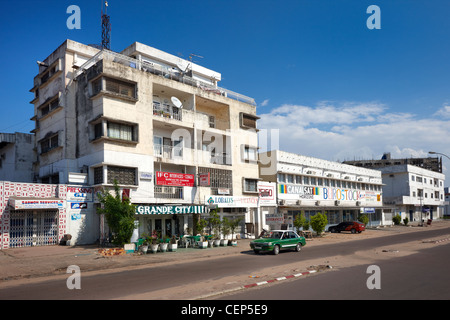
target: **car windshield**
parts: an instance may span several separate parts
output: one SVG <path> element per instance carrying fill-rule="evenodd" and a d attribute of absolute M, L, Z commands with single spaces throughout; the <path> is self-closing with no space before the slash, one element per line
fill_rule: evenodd
<path fill-rule="evenodd" d="M 272 231 L 272 232 L 267 233 L 262 237 L 265 238 L 273 238 L 280 239 L 283 233 L 283 232 L 276 231 Z"/>

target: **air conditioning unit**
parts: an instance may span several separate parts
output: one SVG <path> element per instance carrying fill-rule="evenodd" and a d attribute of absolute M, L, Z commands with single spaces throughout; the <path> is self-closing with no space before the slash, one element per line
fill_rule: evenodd
<path fill-rule="evenodd" d="M 301 200 L 297 200 L 296 203 L 297 205 L 301 205 Z"/>
<path fill-rule="evenodd" d="M 316 201 L 315 204 L 317 206 L 321 205 L 320 204 L 320 201 Z"/>
<path fill-rule="evenodd" d="M 338 200 L 337 201 L 336 199 L 335 204 L 337 207 L 340 203 L 340 201 Z"/>
<path fill-rule="evenodd" d="M 360 201 L 356 201 L 356 206 L 360 206 L 361 204 L 361 202 Z"/>
<path fill-rule="evenodd" d="M 285 204 L 285 200 L 280 200 L 279 203 L 279 205 L 284 205 Z"/>

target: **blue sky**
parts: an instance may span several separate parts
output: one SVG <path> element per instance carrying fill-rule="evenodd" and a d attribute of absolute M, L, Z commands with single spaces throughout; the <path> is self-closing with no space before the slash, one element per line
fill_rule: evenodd
<path fill-rule="evenodd" d="M 390 152 L 393 157 L 427 156 L 429 149 L 450 155 L 450 58 L 450 2 L 445 0 L 352 0 L 256 0 L 224 1 L 200 0 L 128 1 L 110 0 L 108 11 L 112 22 L 111 50 L 119 51 L 137 41 L 185 58 L 194 53 L 204 58 L 196 58 L 197 63 L 222 73 L 221 86 L 256 99 L 261 129 L 279 129 L 279 149 L 335 161 L 348 159 L 379 158 L 383 152 Z M 100 12 L 102 0 L 40 1 L 19 1 L 1 1 L 0 24 L 2 75 L 0 132 L 28 132 L 34 128 L 30 89 L 37 71 L 36 60 L 43 60 L 67 38 L 87 44 L 101 44 Z M 68 5 L 78 5 L 81 10 L 81 30 L 69 30 L 65 24 L 69 16 L 66 12 Z M 366 22 L 370 15 L 365 12 L 372 3 L 381 9 L 381 29 L 368 30 Z M 450 168 L 450 161 L 444 159 L 445 168 Z"/>

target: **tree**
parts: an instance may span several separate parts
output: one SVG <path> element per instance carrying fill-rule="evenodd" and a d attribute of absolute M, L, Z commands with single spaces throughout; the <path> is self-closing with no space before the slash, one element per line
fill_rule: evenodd
<path fill-rule="evenodd" d="M 362 215 L 359 215 L 357 219 L 358 219 L 358 221 L 362 223 L 363 223 L 366 227 L 369 222 L 369 217 L 366 215 L 360 214 Z"/>
<path fill-rule="evenodd" d="M 319 212 L 310 218 L 311 224 L 312 229 L 319 235 L 325 230 L 325 226 L 329 223 L 328 222 L 326 215 Z"/>
<path fill-rule="evenodd" d="M 117 245 L 123 246 L 122 245 L 129 242 L 132 236 L 135 226 L 135 214 L 136 210 L 135 205 L 131 204 L 129 198 L 120 199 L 120 190 L 116 180 L 114 183 L 114 189 L 115 197 L 107 190 L 104 189 L 98 193 L 99 202 L 103 204 L 103 208 L 99 208 L 97 212 L 105 215 L 105 219 L 113 234 L 112 242 Z"/>
<path fill-rule="evenodd" d="M 297 214 L 295 218 L 293 223 L 297 233 L 300 234 L 300 229 L 305 226 L 306 220 L 303 213 L 299 214 Z"/>

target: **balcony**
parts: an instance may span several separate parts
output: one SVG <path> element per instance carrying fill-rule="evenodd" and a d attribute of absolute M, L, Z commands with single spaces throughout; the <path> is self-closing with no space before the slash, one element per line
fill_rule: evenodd
<path fill-rule="evenodd" d="M 192 163 L 194 159 L 194 149 L 168 145 L 154 144 L 154 156 L 157 157 L 162 158 L 163 161 L 175 162 L 180 161 Z M 212 164 L 232 166 L 231 155 L 226 153 L 215 153 L 210 151 L 204 150 L 197 150 L 197 164 Z"/>
<path fill-rule="evenodd" d="M 183 199 L 183 187 L 179 186 L 155 186 L 154 193 L 154 198 L 171 199 Z"/>
<path fill-rule="evenodd" d="M 84 72 L 84 71 L 89 69 L 100 61 L 105 60 L 124 65 L 128 67 L 157 75 L 161 77 L 183 83 L 200 89 L 206 93 L 212 93 L 245 103 L 256 106 L 256 103 L 254 99 L 227 89 L 205 83 L 180 72 L 173 68 L 169 68 L 154 64 L 152 65 L 130 57 L 107 50 L 102 50 L 82 65 L 80 67 L 76 72 L 74 78 L 76 78 Z"/>

